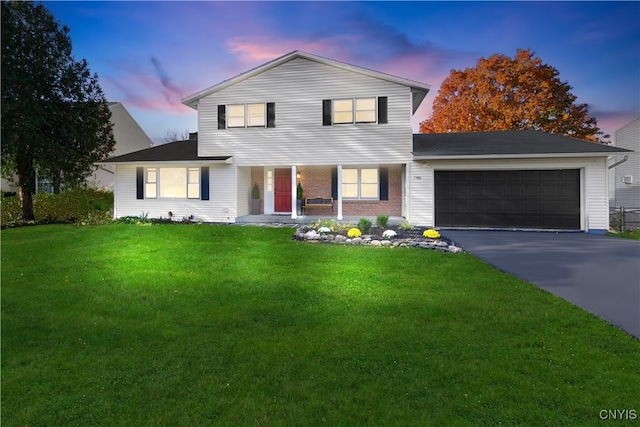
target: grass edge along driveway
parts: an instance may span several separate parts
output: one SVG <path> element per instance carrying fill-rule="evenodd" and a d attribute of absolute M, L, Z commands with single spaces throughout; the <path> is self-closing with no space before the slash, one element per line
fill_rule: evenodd
<path fill-rule="evenodd" d="M 375 248 L 312 244 L 290 241 L 291 229 L 223 226 L 117 225 L 85 227 L 55 225 L 2 230 L 2 425 L 499 425 L 594 425 L 602 423 L 603 411 L 624 409 L 627 419 L 617 420 L 616 425 L 634 425 L 639 411 L 640 342 L 594 316 L 527 283 L 489 267 L 471 255 L 400 248 Z"/>

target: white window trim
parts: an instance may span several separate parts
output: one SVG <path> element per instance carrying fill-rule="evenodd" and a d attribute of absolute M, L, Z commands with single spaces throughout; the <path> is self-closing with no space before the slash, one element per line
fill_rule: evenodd
<path fill-rule="evenodd" d="M 370 166 L 354 167 L 344 166 L 342 169 L 343 173 L 342 176 L 344 176 L 344 170 L 357 170 L 357 197 L 349 197 L 342 195 L 342 199 L 351 201 L 355 200 L 368 201 L 380 201 L 380 170 L 379 166 Z M 377 172 L 377 197 L 361 197 L 362 176 L 362 169 L 375 169 Z M 341 185 L 342 187 L 345 183 L 343 179 Z M 348 182 L 346 184 L 355 184 L 352 182 Z M 366 184 L 372 184 L 367 182 Z"/>
<path fill-rule="evenodd" d="M 364 124 L 378 124 L 378 96 L 373 97 L 364 97 L 342 98 L 338 98 L 332 99 L 331 106 L 332 109 L 331 114 L 332 125 Z M 374 120 L 370 121 L 357 121 L 357 114 L 358 110 L 356 110 L 357 100 L 374 100 Z M 336 114 L 335 106 L 337 101 L 351 101 L 351 110 L 352 120 L 348 122 L 339 122 L 335 120 Z M 359 110 L 362 111 L 372 111 L 370 110 Z"/>
<path fill-rule="evenodd" d="M 201 167 L 177 166 L 175 167 L 145 167 L 144 174 L 144 190 L 145 188 L 144 197 L 146 199 L 163 200 L 201 200 Z M 164 197 L 160 196 L 162 183 L 160 176 L 160 169 L 164 168 L 181 169 L 185 170 L 185 197 Z M 189 172 L 197 171 L 197 182 L 189 182 Z M 196 196 L 192 192 L 192 197 L 190 197 L 189 190 L 189 184 L 197 186 Z M 155 182 L 148 181 L 148 177 L 149 171 L 154 171 L 155 175 Z M 155 194 L 151 195 L 150 196 L 147 190 L 149 185 L 155 185 Z"/>
<path fill-rule="evenodd" d="M 249 103 L 242 103 L 226 104 L 227 118 L 227 128 L 230 129 L 255 128 L 267 128 L 267 102 L 251 102 Z M 249 117 L 248 113 L 249 105 L 261 105 L 262 107 L 263 115 L 262 113 L 263 124 L 259 125 L 249 125 Z M 243 121 L 244 123 L 241 127 L 240 125 L 234 126 L 230 125 L 231 118 L 230 113 L 231 108 L 237 106 L 243 106 Z"/>

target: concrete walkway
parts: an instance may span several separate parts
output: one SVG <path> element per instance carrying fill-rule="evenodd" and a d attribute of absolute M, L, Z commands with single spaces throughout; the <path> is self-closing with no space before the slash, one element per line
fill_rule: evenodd
<path fill-rule="evenodd" d="M 535 284 L 546 290 L 591 312 L 640 339 L 640 241 L 582 233 L 529 232 L 519 231 L 441 230 L 442 234 L 466 250 L 494 267 Z"/>

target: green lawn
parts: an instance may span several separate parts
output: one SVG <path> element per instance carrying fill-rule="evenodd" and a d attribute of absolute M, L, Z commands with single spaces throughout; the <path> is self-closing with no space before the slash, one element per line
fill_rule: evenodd
<path fill-rule="evenodd" d="M 446 425 L 602 425 L 601 410 L 632 410 L 640 416 L 640 342 L 599 319 L 527 283 L 493 269 L 468 254 L 449 254 L 417 249 L 358 247 L 301 243 L 289 240 L 292 229 L 197 225 L 89 226 L 52 225 L 2 230 L 2 426 L 134 425 L 138 426 L 263 425 L 337 426 Z M 615 421 L 615 425 L 634 425 L 638 420 Z"/>

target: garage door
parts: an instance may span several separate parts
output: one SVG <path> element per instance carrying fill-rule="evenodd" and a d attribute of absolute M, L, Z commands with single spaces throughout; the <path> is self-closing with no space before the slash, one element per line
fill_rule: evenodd
<path fill-rule="evenodd" d="M 579 170 L 569 170 L 449 171 L 435 171 L 435 222 L 437 226 L 483 227 L 500 228 L 580 229 L 580 177 Z"/>

